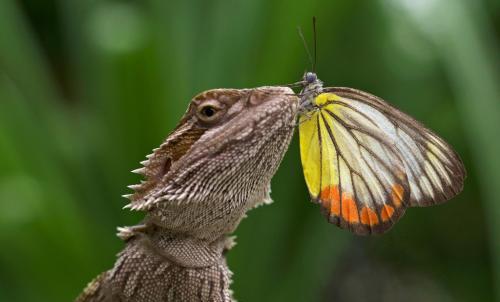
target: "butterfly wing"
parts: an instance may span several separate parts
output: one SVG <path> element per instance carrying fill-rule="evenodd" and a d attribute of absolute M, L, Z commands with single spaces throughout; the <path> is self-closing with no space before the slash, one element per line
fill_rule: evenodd
<path fill-rule="evenodd" d="M 411 117 L 391 106 L 381 99 L 368 93 L 350 88 L 336 87 L 338 88 L 327 88 L 326 91 L 338 95 L 344 103 L 339 105 L 349 104 L 352 109 L 361 113 L 368 119 L 376 122 L 377 116 L 384 115 L 391 123 L 379 126 L 385 127 L 385 131 L 394 145 L 404 164 L 411 192 L 409 202 L 411 206 L 427 206 L 437 204 L 448 200 L 456 195 L 462 190 L 466 172 L 460 157 L 449 145 L 433 132 Z M 356 120 L 350 115 L 350 125 L 356 125 Z"/>
<path fill-rule="evenodd" d="M 319 109 L 300 117 L 300 134 L 301 156 L 305 178 L 313 201 L 320 203 L 324 212 L 330 222 L 359 234 L 382 233 L 389 229 L 402 215 L 406 207 L 430 205 L 444 201 L 454 196 L 461 190 L 465 173 L 462 163 L 454 151 L 442 140 L 416 121 L 375 96 L 349 88 L 327 88 L 313 100 Z"/>

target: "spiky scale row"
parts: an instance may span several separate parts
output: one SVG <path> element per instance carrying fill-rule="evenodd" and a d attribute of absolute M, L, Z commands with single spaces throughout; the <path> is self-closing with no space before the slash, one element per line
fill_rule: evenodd
<path fill-rule="evenodd" d="M 130 171 L 135 174 L 145 175 L 146 171 L 145 167 L 143 167 Z"/>
<path fill-rule="evenodd" d="M 140 180 L 140 184 L 128 185 L 128 188 L 135 192 L 131 194 L 125 194 L 121 196 L 125 198 L 131 201 L 131 202 L 124 206 L 123 209 L 138 210 L 146 210 L 149 208 L 146 206 L 134 205 L 134 198 L 135 194 L 139 192 L 144 186 L 147 182 L 143 180 Z M 145 155 L 147 159 L 140 162 L 143 167 L 138 168 L 131 171 L 132 173 L 137 174 L 144 176 L 147 176 L 148 171 L 147 170 L 149 163 L 150 165 L 150 160 L 154 157 L 155 153 L 153 153 L 157 151 L 161 148 L 154 148 L 152 153 Z"/>

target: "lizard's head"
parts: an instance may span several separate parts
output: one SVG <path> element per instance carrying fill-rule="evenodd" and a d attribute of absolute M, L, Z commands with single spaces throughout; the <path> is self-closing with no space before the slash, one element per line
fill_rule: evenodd
<path fill-rule="evenodd" d="M 160 202 L 201 202 L 226 196 L 242 199 L 248 198 L 263 186 L 268 184 L 289 144 L 294 129 L 298 103 L 298 99 L 291 89 L 286 87 L 261 87 L 253 89 L 216 89 L 206 91 L 196 96 L 191 102 L 186 113 L 178 125 L 161 146 L 150 155 L 142 163 L 144 167 L 133 172 L 145 175 L 146 179 L 140 185 L 130 186 L 136 192 L 129 197 L 132 201 L 128 207 L 142 210 L 149 209 Z"/>

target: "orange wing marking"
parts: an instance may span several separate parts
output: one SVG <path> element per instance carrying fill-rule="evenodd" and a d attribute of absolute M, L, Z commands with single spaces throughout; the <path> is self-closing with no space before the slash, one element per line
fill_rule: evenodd
<path fill-rule="evenodd" d="M 358 223 L 359 221 L 359 216 L 357 206 L 351 195 L 347 192 L 342 193 L 342 216 L 347 222 L 352 223 Z"/>
<path fill-rule="evenodd" d="M 379 222 L 377 215 L 375 211 L 367 207 L 363 207 L 361 211 L 361 224 L 373 226 L 378 224 Z"/>
<path fill-rule="evenodd" d="M 383 222 L 387 222 L 393 216 L 394 212 L 395 211 L 393 207 L 389 205 L 384 205 L 381 211 L 380 215 Z"/>
<path fill-rule="evenodd" d="M 392 186 L 392 193 L 391 191 L 392 199 L 393 203 L 397 206 L 395 207 L 399 207 L 402 205 L 402 201 L 404 196 L 404 189 L 401 185 L 397 184 L 396 184 Z"/>
<path fill-rule="evenodd" d="M 332 213 L 338 216 L 340 215 L 340 196 L 339 189 L 337 185 L 332 185 L 334 186 L 328 186 L 324 188 L 321 192 L 320 197 L 321 202 L 324 208 L 329 210 L 331 215 Z"/>

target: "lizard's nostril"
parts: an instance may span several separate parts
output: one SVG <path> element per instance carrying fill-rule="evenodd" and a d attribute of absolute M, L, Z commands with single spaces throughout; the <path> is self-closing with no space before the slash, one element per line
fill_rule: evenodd
<path fill-rule="evenodd" d="M 294 93 L 290 88 L 286 87 L 274 86 L 276 87 L 265 87 L 254 89 L 250 92 L 248 97 L 250 105 L 258 105 L 275 98 L 277 96 L 284 96 L 293 95 Z"/>
<path fill-rule="evenodd" d="M 253 90 L 250 92 L 249 99 L 249 104 L 252 105 L 258 105 L 262 103 L 267 99 L 267 95 L 259 91 Z"/>

